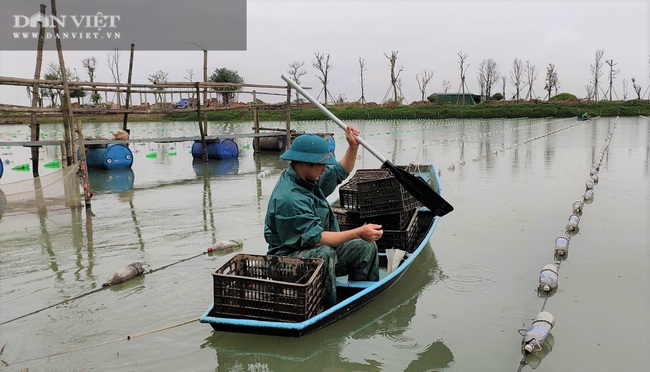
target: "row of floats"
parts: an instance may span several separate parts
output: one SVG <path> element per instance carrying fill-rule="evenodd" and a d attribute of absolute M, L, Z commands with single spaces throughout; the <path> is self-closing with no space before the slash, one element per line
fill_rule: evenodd
<path fill-rule="evenodd" d="M 134 159 L 132 150 L 126 144 L 118 143 L 104 145 L 88 145 L 85 147 L 86 151 L 86 162 L 89 168 L 112 170 L 131 169 Z M 214 140 L 206 141 L 207 158 L 213 160 L 225 160 L 238 158 L 239 154 L 239 147 L 234 139 L 226 138 L 218 138 Z M 286 136 L 274 136 L 272 137 L 263 137 L 259 138 L 259 149 L 263 151 L 283 151 L 286 147 Z M 202 141 L 194 141 L 190 151 L 194 159 L 203 159 L 204 153 L 204 147 Z M 319 134 L 328 141 L 329 150 L 333 152 L 335 149 L 335 140 L 331 134 Z M 13 170 L 29 170 L 29 163 L 13 166 Z M 56 160 L 45 164 L 45 167 L 53 167 L 57 168 L 61 165 Z M 0 158 L 0 178 L 4 172 L 4 162 Z M 156 157 L 156 153 L 149 153 L 147 157 Z"/>
<path fill-rule="evenodd" d="M 585 205 L 593 203 L 594 199 L 594 187 L 599 181 L 598 175 L 602 161 L 608 149 L 616 123 L 614 123 L 607 136 L 605 145 L 599 153 L 590 171 L 590 175 L 585 184 L 585 190 L 581 198 L 575 201 L 572 206 L 572 211 L 565 228 L 565 236 L 560 236 L 555 239 L 554 257 L 555 263 L 545 265 L 540 272 L 537 290 L 538 296 L 545 299 L 541 310 L 528 328 L 522 334 L 521 351 L 524 356 L 522 360 L 522 365 L 529 365 L 536 368 L 544 357 L 551 351 L 554 345 L 554 338 L 550 332 L 555 324 L 555 318 L 552 313 L 544 310 L 548 299 L 557 292 L 560 264 L 568 258 L 570 239 L 579 232 L 579 227 Z"/>

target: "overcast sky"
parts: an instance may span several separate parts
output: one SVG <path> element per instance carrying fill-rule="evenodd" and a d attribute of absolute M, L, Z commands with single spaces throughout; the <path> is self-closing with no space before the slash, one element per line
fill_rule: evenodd
<path fill-rule="evenodd" d="M 249 83 L 282 85 L 281 74 L 286 73 L 292 61 L 305 62 L 306 75 L 301 78 L 301 85 L 311 87 L 315 97 L 322 87 L 312 66 L 315 51 L 332 55 L 329 90 L 336 96 L 343 95 L 348 102 L 360 99 L 359 57 L 365 60 L 365 96 L 368 101 L 382 103 L 390 86 L 389 60 L 383 55 L 398 51 L 397 67 L 401 68 L 402 90 L 408 103 L 421 99 L 415 75 L 425 70 L 434 72 L 426 94 L 441 92 L 443 78 L 451 83 L 450 93 L 460 89 L 458 55 L 461 51 L 467 55 L 467 83 L 472 93 L 479 93 L 477 69 L 482 60 L 492 59 L 498 64 L 501 75 L 509 77 L 514 59 L 527 60 L 539 71 L 534 91 L 542 99 L 546 68 L 551 63 L 555 65 L 560 85 L 559 91 L 586 97 L 585 87 L 591 79 L 590 69 L 597 50 L 604 50 L 604 60 L 613 60 L 618 73 L 614 86 L 619 98 L 623 98 L 622 80 L 628 80 L 628 99 L 635 98 L 630 80 L 634 76 L 645 92 L 650 84 L 650 1 L 571 0 L 555 1 L 524 0 L 514 1 L 451 1 L 435 0 L 413 1 L 371 0 L 297 0 L 293 1 L 247 0 L 247 51 L 209 51 L 208 70 L 210 74 L 217 68 L 225 67 L 235 70 Z M 189 69 L 194 69 L 195 79 L 202 79 L 203 53 L 198 51 L 136 52 L 133 82 L 146 83 L 148 75 L 160 70 L 168 72 L 168 81 L 184 81 Z M 36 52 L 0 52 L 0 76 L 33 77 Z M 80 64 L 83 58 L 94 56 L 98 59 L 97 81 L 111 81 L 106 61 L 106 51 L 65 52 L 66 65 L 76 69 L 82 80 L 88 80 Z M 0 86 L 0 104 L 29 104 L 24 89 Z M 129 50 L 122 51 L 122 70 L 126 81 Z M 45 52 L 44 63 L 57 60 L 56 52 Z M 512 95 L 514 89 L 508 77 L 506 95 Z M 278 101 L 278 97 L 259 97 L 267 101 Z M 250 96 L 241 95 L 240 101 L 250 101 Z M 183 24 L 169 26 L 178 28 L 183 33 Z M 491 91 L 501 92 L 501 83 Z"/>

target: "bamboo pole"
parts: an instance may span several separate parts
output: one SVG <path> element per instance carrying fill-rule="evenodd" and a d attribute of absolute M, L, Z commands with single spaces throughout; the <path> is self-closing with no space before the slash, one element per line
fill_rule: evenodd
<path fill-rule="evenodd" d="M 80 156 L 79 175 L 82 180 L 82 186 L 84 193 L 84 197 L 87 217 L 92 217 L 91 202 L 92 194 L 90 190 L 87 162 L 86 154 L 81 123 L 80 118 L 77 122 L 76 132 L 78 139 Z"/>
<path fill-rule="evenodd" d="M 286 88 L 287 91 L 286 96 L 287 101 L 286 102 L 287 111 L 286 114 L 286 140 L 285 151 L 289 149 L 291 144 L 291 127 L 290 120 L 291 98 L 292 94 L 291 90 L 291 86 L 287 85 Z"/>
<path fill-rule="evenodd" d="M 254 127 L 253 126 L 254 132 L 256 134 L 260 132 L 260 128 L 259 117 L 257 108 L 253 107 L 252 111 Z M 255 153 L 259 153 L 260 152 L 259 145 L 260 140 L 258 137 L 254 137 L 256 138 L 253 138 L 253 146 Z M 253 102 L 256 103 L 256 91 L 253 91 Z"/>
<path fill-rule="evenodd" d="M 207 66 L 208 60 L 208 51 L 204 49 L 203 52 L 204 56 L 203 65 L 203 82 L 206 83 L 208 82 Z M 204 112 L 203 121 L 203 131 L 207 136 L 208 131 L 208 127 L 207 112 Z M 203 87 L 203 103 L 207 109 L 209 105 L 207 97 L 207 87 Z M 197 98 L 198 100 L 198 95 Z"/>
<path fill-rule="evenodd" d="M 197 113 L 198 125 L 202 143 L 203 149 L 203 158 L 205 162 L 208 162 L 208 151 L 207 144 L 205 138 L 205 133 L 202 126 L 201 120 L 202 114 L 201 110 L 200 93 L 200 88 L 198 83 L 196 83 L 197 109 L 196 107 Z"/>
<path fill-rule="evenodd" d="M 64 97 L 66 105 L 65 111 L 63 116 L 65 137 L 68 156 L 67 161 L 68 165 L 73 163 L 72 151 L 73 153 L 71 142 L 72 138 L 71 129 L 74 118 L 72 110 L 70 94 L 62 48 L 59 30 L 59 24 L 57 16 L 56 0 L 51 0 L 52 14 L 54 22 L 54 28 L 55 38 L 61 72 L 62 82 L 64 93 Z"/>
<path fill-rule="evenodd" d="M 44 39 L 44 35 L 45 35 L 43 22 L 39 20 L 39 30 L 37 50 L 36 67 L 35 65 L 34 80 L 39 79 L 41 74 Z M 36 112 L 31 112 L 30 118 L 31 140 L 34 141 L 38 141 L 40 137 L 40 125 L 36 119 Z M 39 147 L 31 147 L 32 165 L 32 171 L 34 178 L 39 176 Z M 36 82 L 33 86 L 32 99 L 32 108 L 36 108 L 40 99 L 39 86 Z M 46 5 L 40 3 L 40 10 L 41 14 L 45 14 L 46 10 Z"/>
<path fill-rule="evenodd" d="M 163 88 L 194 88 L 197 82 L 169 82 L 153 84 L 135 83 L 127 84 L 129 83 L 90 82 L 80 81 L 69 81 L 68 85 L 72 87 L 88 87 L 92 86 L 103 87 L 121 87 L 125 89 L 129 87 L 134 88 L 150 88 L 154 87 Z M 199 82 L 200 88 L 239 87 L 257 88 L 278 89 L 285 89 L 286 86 L 275 85 L 236 83 Z M 20 78 L 14 77 L 0 76 L 0 84 L 17 85 L 30 85 L 34 83 L 32 79 Z M 62 86 L 63 80 L 41 80 L 37 83 L 47 86 L 57 85 Z M 302 89 L 311 89 L 307 87 Z"/>
<path fill-rule="evenodd" d="M 132 81 L 133 62 L 134 56 L 134 43 L 131 44 L 130 57 L 128 76 L 128 84 L 130 85 Z M 125 107 L 128 111 L 129 107 L 131 98 L 131 87 L 129 86 L 127 90 L 125 101 Z M 129 132 L 127 122 L 128 124 L 128 112 L 124 113 L 122 129 Z"/>

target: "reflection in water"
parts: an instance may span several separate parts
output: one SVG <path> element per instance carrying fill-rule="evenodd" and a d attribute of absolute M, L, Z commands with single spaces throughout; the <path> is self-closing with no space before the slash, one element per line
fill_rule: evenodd
<path fill-rule="evenodd" d="M 233 175 L 238 173 L 239 169 L 239 162 L 238 158 L 227 158 L 229 159 L 212 160 L 206 161 L 202 159 L 192 159 L 192 166 L 198 178 L 199 177 L 205 177 L 227 175 Z"/>
<path fill-rule="evenodd" d="M 6 196 L 0 187 L 0 219 L 4 213 L 5 210 L 7 205 L 7 200 Z"/>
<path fill-rule="evenodd" d="M 544 358 L 552 351 L 554 344 L 554 339 L 553 334 L 549 333 L 545 341 L 542 345 L 540 350 L 526 355 L 524 359 L 524 363 L 534 369 L 538 368 Z"/>
<path fill-rule="evenodd" d="M 107 169 L 89 168 L 88 171 L 89 182 L 92 191 L 104 191 L 120 193 L 124 192 L 133 188 L 135 176 L 133 170 L 130 168 L 106 170 Z"/>
<path fill-rule="evenodd" d="M 201 346 L 214 348 L 217 355 L 217 371 L 251 370 L 270 371 L 281 371 L 293 369 L 298 362 L 330 370 L 379 371 L 384 369 L 382 360 L 371 360 L 372 355 L 378 355 L 385 360 L 391 356 L 377 354 L 364 355 L 363 363 L 351 360 L 343 355 L 344 349 L 355 340 L 370 340 L 379 336 L 378 341 L 401 345 L 404 339 L 415 314 L 419 295 L 425 287 L 443 277 L 431 248 L 424 250 L 395 286 L 382 296 L 358 311 L 319 331 L 303 338 L 281 338 L 273 336 L 261 336 L 233 333 L 213 332 Z M 435 370 L 449 368 L 454 359 L 452 352 L 441 339 L 432 341 L 428 340 L 425 347 L 414 355 L 405 370 L 412 371 Z M 402 347 L 398 355 L 405 355 Z"/>

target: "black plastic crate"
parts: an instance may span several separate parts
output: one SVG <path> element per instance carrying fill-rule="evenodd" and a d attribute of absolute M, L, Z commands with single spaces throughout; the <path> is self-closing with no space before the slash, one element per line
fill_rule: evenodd
<path fill-rule="evenodd" d="M 344 231 L 352 229 L 362 225 L 364 222 L 360 217 L 360 213 L 356 211 L 351 211 L 344 208 L 338 207 L 332 207 L 332 211 L 333 211 L 337 219 L 339 225 L 340 231 Z"/>
<path fill-rule="evenodd" d="M 214 298 L 213 315 L 224 317 L 239 317 L 252 319 L 295 322 L 300 322 L 313 316 L 322 311 L 323 281 L 322 259 L 314 258 L 300 258 L 243 254 L 237 254 L 213 274 Z"/>
<path fill-rule="evenodd" d="M 348 181 L 339 187 L 340 203 L 341 207 L 351 211 L 360 211 L 360 204 L 358 186 L 359 182 L 381 179 L 392 175 L 388 169 L 359 169 Z"/>
<path fill-rule="evenodd" d="M 396 248 L 410 252 L 414 251 L 415 240 L 418 236 L 417 227 L 417 210 L 415 210 L 406 229 L 394 230 L 384 229 L 382 237 L 377 241 L 378 251 L 385 254 L 386 249 Z"/>
<path fill-rule="evenodd" d="M 419 206 L 418 202 L 398 181 L 395 177 L 391 176 L 390 177 L 376 180 L 369 181 L 365 180 L 359 181 L 357 186 L 358 190 L 359 210 L 362 218 L 405 212 L 413 209 Z"/>
<path fill-rule="evenodd" d="M 402 230 L 407 228 L 416 210 L 415 208 L 409 210 L 401 212 L 361 218 L 359 219 L 364 223 L 372 223 L 382 225 L 382 229 L 397 230 Z"/>

